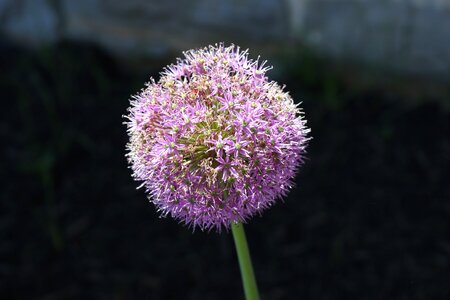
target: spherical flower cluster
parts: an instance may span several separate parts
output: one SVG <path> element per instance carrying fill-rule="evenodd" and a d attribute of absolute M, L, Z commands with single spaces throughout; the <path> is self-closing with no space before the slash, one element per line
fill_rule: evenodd
<path fill-rule="evenodd" d="M 296 171 L 303 161 L 303 156 L 309 130 L 305 126 L 306 121 L 297 105 L 283 88 L 267 78 L 266 73 L 270 68 L 248 58 L 247 51 L 240 51 L 238 47 L 219 44 L 198 50 L 186 51 L 184 59 L 179 59 L 175 65 L 168 66 L 161 74 L 159 82 L 151 80 L 143 90 L 131 100 L 127 123 L 130 139 L 127 156 L 135 179 L 143 182 L 151 200 L 163 216 L 169 215 L 195 228 L 208 229 L 215 228 L 219 231 L 230 226 L 232 222 L 244 222 L 256 213 L 260 213 L 286 194 L 292 186 Z"/>

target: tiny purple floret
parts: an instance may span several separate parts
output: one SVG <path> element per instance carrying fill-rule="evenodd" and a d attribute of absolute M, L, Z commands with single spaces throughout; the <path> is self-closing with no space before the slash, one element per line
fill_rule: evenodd
<path fill-rule="evenodd" d="M 132 98 L 126 123 L 130 140 L 127 146 L 127 156 L 135 179 L 142 182 L 151 200 L 163 216 L 170 216 L 194 228 L 198 227 L 203 230 L 229 228 L 233 222 L 245 222 L 254 215 L 261 212 L 283 197 L 292 188 L 297 170 L 303 162 L 309 131 L 301 110 L 277 83 L 268 80 L 266 72 L 272 68 L 248 58 L 248 53 L 233 45 L 228 47 L 220 44 L 197 50 L 191 50 L 184 53 L 184 59 L 179 59 L 175 65 L 168 66 L 161 74 L 161 79 L 157 83 L 152 79 L 140 93 Z"/>

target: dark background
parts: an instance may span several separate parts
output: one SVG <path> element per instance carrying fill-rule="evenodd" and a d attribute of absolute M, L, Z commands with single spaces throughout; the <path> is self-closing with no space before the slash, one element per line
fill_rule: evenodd
<path fill-rule="evenodd" d="M 122 123 L 130 95 L 137 93 L 151 76 L 157 77 L 163 66 L 174 61 L 173 55 L 148 61 L 139 68 L 128 66 L 93 44 L 65 41 L 29 50 L 3 38 L 0 48 L 1 134 L 2 142 L 0 206 L 0 299 L 243 299 L 239 270 L 230 233 L 191 231 L 169 218 L 161 219 L 133 180 L 125 158 L 126 128 Z M 286 85 L 296 101 L 301 101 L 312 133 L 306 161 L 297 178 L 297 186 L 287 198 L 247 224 L 247 232 L 262 299 L 450 299 L 450 112 L 448 108 L 450 90 L 446 84 L 432 78 L 383 73 L 369 75 L 366 66 L 336 63 L 300 47 L 290 54 L 274 56 L 275 70 L 268 75 Z"/>

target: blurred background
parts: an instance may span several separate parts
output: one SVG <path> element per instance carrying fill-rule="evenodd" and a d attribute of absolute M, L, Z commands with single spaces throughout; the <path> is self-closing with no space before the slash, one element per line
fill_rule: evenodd
<path fill-rule="evenodd" d="M 157 79 L 161 70 L 185 50 L 219 42 L 234 43 L 250 50 L 250 57 L 267 59 L 275 68 L 268 74 L 270 78 L 286 85 L 296 102 L 302 102 L 313 138 L 308 148 L 308 160 L 297 176 L 297 186 L 287 198 L 247 224 L 247 232 L 262 299 L 450 299 L 450 0 L 243 0 L 239 1 L 173 0 L 160 1 L 148 0 L 0 0 L 0 79 L 1 103 L 0 136 L 3 141 L 0 172 L 0 299 L 243 299 L 240 276 L 231 235 L 192 231 L 169 219 L 161 219 L 131 176 L 125 157 L 126 129 L 123 123 L 130 95 L 137 93 L 152 76 Z"/>

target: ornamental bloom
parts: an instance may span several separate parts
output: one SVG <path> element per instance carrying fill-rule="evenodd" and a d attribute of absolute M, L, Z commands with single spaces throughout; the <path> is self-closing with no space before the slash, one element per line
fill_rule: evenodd
<path fill-rule="evenodd" d="M 168 66 L 161 74 L 161 79 L 157 83 L 152 79 L 140 93 L 132 98 L 126 123 L 130 140 L 127 146 L 127 156 L 135 179 L 142 182 L 151 200 L 163 216 L 169 215 L 190 226 L 208 230 L 214 228 L 220 231 L 223 227 L 228 228 L 234 222 L 244 222 L 252 216 L 265 210 L 286 194 L 293 185 L 293 180 L 297 170 L 303 161 L 308 131 L 301 110 L 278 84 L 267 79 L 266 72 L 271 68 L 250 59 L 247 53 L 234 46 L 225 47 L 221 44 L 197 50 L 191 50 L 184 53 L 184 59 L 179 59 L 175 65 Z"/>

